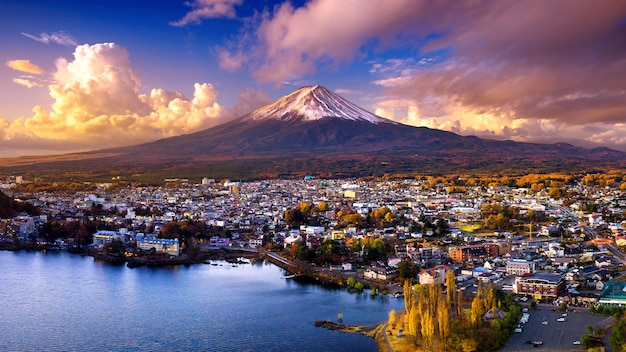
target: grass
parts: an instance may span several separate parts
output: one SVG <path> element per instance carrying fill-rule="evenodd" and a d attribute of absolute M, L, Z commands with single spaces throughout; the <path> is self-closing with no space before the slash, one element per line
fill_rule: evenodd
<path fill-rule="evenodd" d="M 463 232 L 472 233 L 482 228 L 482 225 L 481 225 L 477 223 L 473 224 L 464 224 L 459 226 L 459 227 Z"/>

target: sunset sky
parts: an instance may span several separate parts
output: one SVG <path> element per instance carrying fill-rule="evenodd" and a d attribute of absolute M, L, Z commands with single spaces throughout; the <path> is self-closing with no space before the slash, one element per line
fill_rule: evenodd
<path fill-rule="evenodd" d="M 130 145 L 201 130 L 243 115 L 302 86 L 320 84 L 368 110 L 406 124 L 435 128 L 486 138 L 545 143 L 564 142 L 586 147 L 606 146 L 626 152 L 626 1 L 529 0 L 523 1 L 320 0 L 287 2 L 262 0 L 156 0 L 152 1 L 120 0 L 57 1 L 3 0 L 0 9 L 0 156 L 61 153 Z"/>

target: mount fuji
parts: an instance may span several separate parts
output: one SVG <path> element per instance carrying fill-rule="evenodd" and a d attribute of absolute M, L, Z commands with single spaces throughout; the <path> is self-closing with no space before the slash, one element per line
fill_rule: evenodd
<path fill-rule="evenodd" d="M 580 171 L 601 168 L 622 168 L 626 166 L 626 153 L 604 148 L 587 149 L 562 143 L 552 144 L 538 144 L 491 140 L 423 127 L 409 126 L 380 117 L 361 108 L 320 85 L 301 88 L 267 105 L 229 122 L 198 132 L 133 146 L 50 157 L 20 158 L 0 161 L 0 171 L 34 175 L 38 173 L 65 175 L 86 174 L 105 177 L 112 174 L 178 177 L 223 177 L 243 179 L 302 176 L 308 174 L 329 177 L 379 176 L 389 173 L 403 174 L 434 173 L 517 172 Z"/>

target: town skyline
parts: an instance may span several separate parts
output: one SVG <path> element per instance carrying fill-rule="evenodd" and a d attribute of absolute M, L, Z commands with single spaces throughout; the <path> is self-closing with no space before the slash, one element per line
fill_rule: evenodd
<path fill-rule="evenodd" d="M 243 115 L 302 86 L 320 84 L 380 116 L 410 125 L 430 127 L 483 138 L 544 143 L 564 142 L 585 147 L 604 146 L 626 152 L 625 96 L 626 86 L 623 69 L 626 5 L 618 2 L 591 3 L 557 1 L 547 4 L 520 2 L 435 3 L 410 1 L 364 2 L 300 1 L 288 3 L 279 1 L 247 2 L 240 0 L 199 0 L 190 2 L 159 3 L 150 7 L 139 1 L 103 3 L 8 1 L 1 16 L 3 30 L 0 75 L 0 107 L 0 156 L 54 154 L 131 145 L 202 130 Z"/>

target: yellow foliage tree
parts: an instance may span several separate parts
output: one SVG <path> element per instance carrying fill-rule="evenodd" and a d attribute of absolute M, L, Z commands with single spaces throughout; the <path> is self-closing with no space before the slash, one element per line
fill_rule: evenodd
<path fill-rule="evenodd" d="M 454 272 L 451 270 L 447 270 L 446 273 L 446 283 L 445 281 L 446 289 L 446 296 L 448 304 L 451 305 L 454 303 L 454 297 L 456 293 L 456 278 Z"/>
<path fill-rule="evenodd" d="M 437 322 L 439 333 L 440 345 L 445 350 L 448 343 L 448 338 L 450 331 L 450 306 L 448 301 L 443 299 L 440 295 L 440 301 L 438 305 L 437 314 Z"/>
<path fill-rule="evenodd" d="M 397 320 L 397 318 L 395 310 L 394 311 L 393 309 L 389 311 L 388 322 L 388 324 L 392 326 L 392 328 L 396 328 L 395 327 Z"/>
<path fill-rule="evenodd" d="M 471 352 L 475 351 L 478 346 L 478 341 L 476 341 L 476 339 L 469 337 L 462 339 L 462 346 L 463 352 Z"/>

